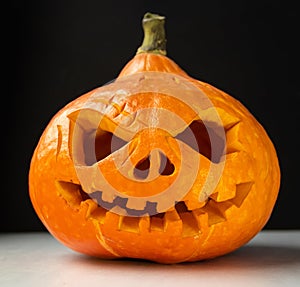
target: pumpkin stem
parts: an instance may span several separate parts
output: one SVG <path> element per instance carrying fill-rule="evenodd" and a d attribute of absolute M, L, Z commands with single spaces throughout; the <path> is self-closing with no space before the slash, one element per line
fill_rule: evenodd
<path fill-rule="evenodd" d="M 166 41 L 164 25 L 165 21 L 165 17 L 160 15 L 154 14 L 148 12 L 144 16 L 142 20 L 142 24 L 144 32 L 144 37 L 143 41 L 142 46 L 138 48 L 137 53 L 137 54 L 146 52 L 147 53 L 153 53 L 157 54 L 166 55 Z"/>

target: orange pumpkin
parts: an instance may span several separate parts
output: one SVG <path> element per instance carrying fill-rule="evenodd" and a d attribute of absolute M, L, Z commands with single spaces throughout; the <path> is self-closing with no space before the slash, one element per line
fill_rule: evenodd
<path fill-rule="evenodd" d="M 148 13 L 143 17 L 144 41 L 133 59 L 125 66 L 115 81 L 86 93 L 65 106 L 53 117 L 41 136 L 32 158 L 29 175 L 29 188 L 31 201 L 38 216 L 48 230 L 58 241 L 77 252 L 102 258 L 138 258 L 163 263 L 191 262 L 220 256 L 235 250 L 249 241 L 265 226 L 272 212 L 278 194 L 280 182 L 280 170 L 275 148 L 263 127 L 241 103 L 226 93 L 208 84 L 190 77 L 173 61 L 166 56 L 165 46 L 164 17 Z"/>

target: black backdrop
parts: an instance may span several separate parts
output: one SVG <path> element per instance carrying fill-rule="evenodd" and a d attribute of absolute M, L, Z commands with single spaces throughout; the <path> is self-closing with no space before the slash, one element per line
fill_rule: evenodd
<path fill-rule="evenodd" d="M 167 48 L 169 57 L 173 59 L 189 74 L 193 77 L 212 84 L 234 96 L 244 104 L 264 126 L 277 149 L 282 172 L 282 180 L 279 196 L 271 217 L 265 229 L 300 229 L 297 198 L 299 194 L 297 170 L 299 139 L 295 136 L 298 132 L 299 115 L 297 112 L 299 100 L 299 89 L 295 86 L 299 76 L 299 68 L 296 64 L 299 52 L 296 47 L 296 41 L 299 34 L 297 9 L 286 1 L 166 1 L 98 1 L 86 1 L 65 0 L 55 1 L 15 0 L 12 5 L 11 14 L 7 19 L 8 40 L 2 45 L 9 49 L 7 54 L 2 54 L 3 60 L 9 63 L 8 68 L 3 71 L 7 79 L 3 85 L 8 88 L 2 103 L 4 110 L 2 114 L 3 145 L 2 167 L 5 171 L 2 186 L 0 231 L 33 231 L 44 230 L 31 205 L 28 194 L 27 179 L 30 159 L 39 137 L 52 116 L 63 106 L 80 95 L 115 78 L 121 69 L 134 55 L 142 40 L 143 34 L 140 21 L 146 11 L 166 15 Z"/>

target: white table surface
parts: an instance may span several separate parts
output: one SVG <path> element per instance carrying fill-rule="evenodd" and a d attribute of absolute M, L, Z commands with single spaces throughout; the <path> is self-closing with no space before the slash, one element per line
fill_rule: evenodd
<path fill-rule="evenodd" d="M 152 287 L 171 286 L 191 287 L 198 286 L 210 287 L 227 286 L 234 287 L 259 286 L 263 287 L 276 286 L 285 287 L 300 286 L 300 231 L 276 231 L 264 230 L 247 244 L 231 254 L 211 260 L 202 262 L 168 265 L 130 260 L 101 260 L 84 256 L 68 249 L 46 232 L 36 233 L 17 233 L 0 234 L 0 287 L 7 287 L 29 287 L 68 286 L 75 287 L 118 286 L 123 287 L 127 286 Z"/>

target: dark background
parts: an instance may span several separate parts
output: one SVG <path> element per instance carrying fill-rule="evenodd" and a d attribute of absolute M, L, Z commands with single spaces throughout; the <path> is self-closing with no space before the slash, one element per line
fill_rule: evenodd
<path fill-rule="evenodd" d="M 64 0 L 56 1 L 16 1 L 12 5 L 5 28 L 8 38 L 3 45 L 9 52 L 2 54 L 3 62 L 8 62 L 8 66 L 4 71 L 5 77 L 4 85 L 7 89 L 2 101 L 3 112 L 2 129 L 4 129 L 2 140 L 4 147 L 2 159 L 3 179 L 0 214 L 0 231 L 34 231 L 45 230 L 35 213 L 30 202 L 28 194 L 27 178 L 31 156 L 41 134 L 53 115 L 66 104 L 80 95 L 114 79 L 126 63 L 133 57 L 143 38 L 141 19 L 146 11 L 166 15 L 167 50 L 169 57 L 177 62 L 187 73 L 196 78 L 209 83 L 227 92 L 239 100 L 247 107 L 266 129 L 278 152 L 282 173 L 281 189 L 271 217 L 264 229 L 300 229 L 298 200 L 299 194 L 297 165 L 299 161 L 298 148 L 299 117 L 297 104 L 299 104 L 299 67 L 296 63 L 299 58 L 296 41 L 299 36 L 298 21 L 299 11 L 288 1 L 149 1 L 87 1 Z"/>

